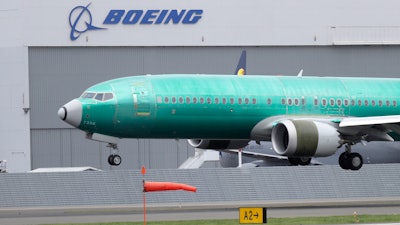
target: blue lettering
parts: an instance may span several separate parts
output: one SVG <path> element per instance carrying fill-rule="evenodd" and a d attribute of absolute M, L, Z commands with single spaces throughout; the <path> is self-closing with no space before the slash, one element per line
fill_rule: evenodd
<path fill-rule="evenodd" d="M 125 10 L 110 10 L 110 11 L 103 23 L 104 24 L 118 24 L 120 21 L 122 17 L 125 13 Z"/>
<path fill-rule="evenodd" d="M 155 22 L 155 24 L 161 24 L 163 21 L 168 12 L 168 10 L 162 10 L 157 19 Z"/>
<path fill-rule="evenodd" d="M 131 10 L 129 11 L 128 11 L 123 21 L 123 24 L 136 24 L 139 20 L 141 17 L 143 13 L 143 10 Z M 132 17 L 133 15 L 133 19 Z"/>
<path fill-rule="evenodd" d="M 168 24 L 172 19 L 173 24 L 178 24 L 182 18 L 186 11 L 187 10 L 181 10 L 178 14 L 178 10 L 171 10 L 164 23 L 164 24 Z"/>
<path fill-rule="evenodd" d="M 157 10 L 154 9 L 150 10 L 131 10 L 127 11 L 123 10 L 110 10 L 103 23 L 104 24 L 119 24 L 122 19 L 122 24 L 128 25 L 141 24 L 145 25 L 150 24 L 180 24 L 178 23 L 187 24 L 195 24 L 202 18 L 203 10 L 199 9 L 184 10 L 175 10 L 177 9 L 169 10 L 166 9 L 162 10 Z"/>
<path fill-rule="evenodd" d="M 145 14 L 143 18 L 140 23 L 141 24 L 153 24 L 152 18 L 153 19 L 157 17 L 157 13 L 161 10 L 148 10 Z"/>
<path fill-rule="evenodd" d="M 189 10 L 185 17 L 184 18 L 182 22 L 184 24 L 194 24 L 198 22 L 201 18 L 201 16 L 203 12 L 203 10 Z"/>

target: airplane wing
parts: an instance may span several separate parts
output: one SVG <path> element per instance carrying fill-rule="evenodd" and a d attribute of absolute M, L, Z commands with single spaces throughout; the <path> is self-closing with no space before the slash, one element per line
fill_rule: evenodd
<path fill-rule="evenodd" d="M 340 121 L 338 131 L 346 135 L 363 136 L 363 139 L 367 141 L 392 141 L 396 140 L 389 134 L 397 133 L 396 134 L 400 135 L 400 115 L 394 115 L 390 116 L 385 116 L 363 117 L 348 117 L 344 118 Z"/>
<path fill-rule="evenodd" d="M 287 156 L 283 156 L 270 154 L 256 152 L 248 151 L 242 151 L 242 155 L 248 157 L 256 159 L 259 159 L 264 161 L 268 161 L 272 160 L 277 161 L 287 162 L 287 164 L 291 164 L 288 162 L 288 158 Z M 240 150 L 234 149 L 225 149 L 223 150 L 217 150 L 219 151 L 227 153 L 229 153 L 237 155 L 239 151 Z M 310 163 L 312 165 L 321 165 L 324 164 L 318 161 L 318 160 L 312 159 Z"/>
<path fill-rule="evenodd" d="M 400 135 L 400 115 L 393 115 L 391 116 L 356 117 L 327 117 L 293 116 L 280 116 L 270 117 L 259 122 L 253 129 L 251 135 L 254 140 L 263 140 L 270 141 L 273 128 L 282 121 L 286 120 L 309 121 L 319 122 L 328 124 L 336 129 L 341 135 L 345 135 L 349 138 L 357 139 L 368 141 L 395 141 L 389 134 L 394 133 Z"/>
<path fill-rule="evenodd" d="M 341 147 L 345 146 L 345 152 L 340 155 L 339 160 L 339 165 L 344 169 L 359 170 L 363 163 L 362 157 L 359 153 L 351 152 L 351 146 L 360 143 L 364 144 L 373 141 L 400 141 L 400 116 L 396 115 L 384 116 L 360 117 L 335 117 L 323 116 L 319 117 L 311 116 L 293 116 L 283 115 L 281 116 L 269 117 L 259 122 L 251 131 L 251 139 L 257 141 L 271 141 L 275 152 L 280 155 L 287 156 L 291 158 L 302 157 L 324 157 L 332 155 Z"/>

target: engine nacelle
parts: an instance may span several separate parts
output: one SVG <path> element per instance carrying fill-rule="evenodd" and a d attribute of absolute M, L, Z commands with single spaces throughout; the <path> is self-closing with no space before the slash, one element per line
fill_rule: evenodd
<path fill-rule="evenodd" d="M 335 128 L 328 124 L 320 122 L 304 120 L 284 120 L 275 125 L 272 130 L 271 139 L 275 152 L 281 155 L 299 157 L 320 157 L 329 156 L 335 153 L 339 146 L 340 139 L 339 134 Z"/>
<path fill-rule="evenodd" d="M 196 148 L 203 149 L 237 149 L 242 148 L 248 145 L 249 140 L 218 140 L 200 139 L 188 139 L 188 143 L 192 146 Z"/>

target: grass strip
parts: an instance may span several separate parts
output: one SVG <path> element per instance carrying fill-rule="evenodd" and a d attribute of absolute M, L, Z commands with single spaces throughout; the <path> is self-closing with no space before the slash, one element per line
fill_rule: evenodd
<path fill-rule="evenodd" d="M 381 223 L 400 222 L 400 214 L 393 215 L 359 215 L 341 216 L 319 217 L 306 217 L 272 218 L 268 218 L 267 225 L 302 225 L 325 224 L 360 224 L 377 223 Z M 150 225 L 194 225 L 192 224 L 201 225 L 236 225 L 240 224 L 238 219 L 230 219 L 226 220 L 200 220 L 178 221 L 148 221 L 147 224 Z M 93 223 L 71 224 L 61 224 L 64 225 L 139 225 L 144 223 L 142 222 L 115 222 L 111 223 Z"/>

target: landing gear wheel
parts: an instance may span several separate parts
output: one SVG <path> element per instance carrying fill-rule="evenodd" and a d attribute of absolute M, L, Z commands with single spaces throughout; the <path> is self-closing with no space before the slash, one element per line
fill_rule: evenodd
<path fill-rule="evenodd" d="M 299 165 L 305 166 L 310 164 L 311 162 L 311 158 L 304 157 L 300 157 L 299 159 L 298 157 Z"/>
<path fill-rule="evenodd" d="M 347 152 L 342 153 L 339 157 L 339 164 L 342 169 L 346 170 L 350 169 L 350 168 L 347 162 L 348 162 L 349 153 Z"/>
<path fill-rule="evenodd" d="M 303 157 L 296 158 L 290 157 L 289 156 L 288 161 L 289 161 L 291 165 L 303 165 L 301 166 L 309 165 L 311 161 L 311 158 Z"/>
<path fill-rule="evenodd" d="M 358 170 L 362 167 L 363 163 L 363 161 L 362 156 L 358 153 L 351 153 L 348 158 L 348 163 L 350 167 L 351 170 Z"/>
<path fill-rule="evenodd" d="M 119 166 L 121 163 L 122 162 L 122 158 L 118 155 L 114 154 L 115 155 L 110 155 L 108 158 L 108 162 L 110 165 Z"/>
<path fill-rule="evenodd" d="M 288 157 L 288 162 L 289 160 L 290 165 L 296 166 L 299 165 L 298 158 L 296 158 Z"/>
<path fill-rule="evenodd" d="M 342 169 L 349 170 L 358 170 L 362 167 L 363 163 L 363 161 L 362 156 L 358 153 L 351 153 L 345 152 L 341 154 L 339 158 L 339 165 L 340 165 Z"/>

